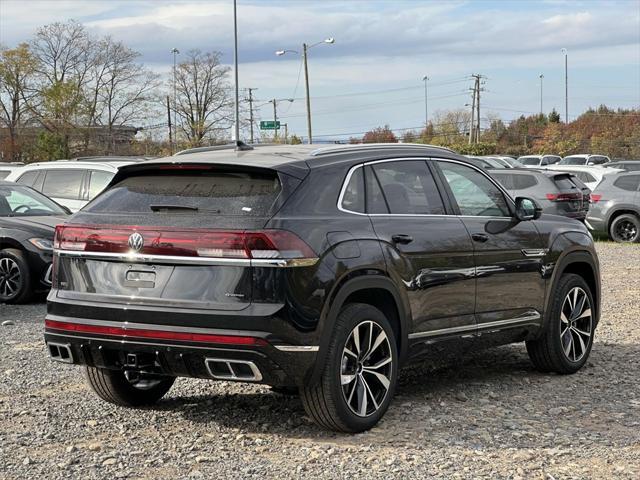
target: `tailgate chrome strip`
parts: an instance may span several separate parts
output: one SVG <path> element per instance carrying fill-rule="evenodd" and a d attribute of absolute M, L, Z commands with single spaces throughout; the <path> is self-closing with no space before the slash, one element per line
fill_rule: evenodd
<path fill-rule="evenodd" d="M 142 254 L 133 252 L 129 253 L 97 252 L 54 249 L 54 253 L 60 257 L 77 258 L 118 261 L 136 263 L 143 263 L 179 265 L 231 266 L 248 267 L 297 267 L 312 266 L 318 262 L 318 258 L 272 259 L 217 258 Z"/>

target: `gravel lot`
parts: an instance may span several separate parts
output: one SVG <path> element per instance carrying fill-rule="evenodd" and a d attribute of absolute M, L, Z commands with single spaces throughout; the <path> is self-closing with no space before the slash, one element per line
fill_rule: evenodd
<path fill-rule="evenodd" d="M 572 376 L 542 375 L 532 369 L 523 344 L 503 347 L 438 366 L 419 366 L 403 372 L 395 401 L 379 426 L 366 433 L 350 436 L 327 433 L 314 426 L 306 416 L 298 398 L 272 393 L 267 387 L 181 379 L 155 408 L 133 411 L 100 402 L 84 384 L 81 368 L 52 363 L 46 356 L 41 333 L 45 307 L 41 302 L 19 307 L 0 305 L 0 321 L 11 319 L 16 325 L 0 326 L 0 478 L 169 478 L 173 477 L 258 478 L 423 478 L 430 475 L 442 478 L 640 478 L 640 274 L 640 247 L 601 243 L 598 247 L 602 266 L 604 303 L 597 339 L 587 368 Z"/>

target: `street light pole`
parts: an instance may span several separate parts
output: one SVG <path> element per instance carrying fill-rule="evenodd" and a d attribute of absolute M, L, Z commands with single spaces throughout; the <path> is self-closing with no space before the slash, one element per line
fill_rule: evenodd
<path fill-rule="evenodd" d="M 427 83 L 429 79 L 429 77 L 425 75 L 423 78 L 424 83 L 425 87 L 425 128 L 427 127 L 428 123 L 428 96 Z"/>
<path fill-rule="evenodd" d="M 312 127 L 311 120 L 310 97 L 308 63 L 308 50 L 311 48 L 324 43 L 329 44 L 333 44 L 335 41 L 333 37 L 329 37 L 322 41 L 309 45 L 303 42 L 302 49 L 302 57 L 304 66 L 305 78 L 306 113 L 307 119 L 307 125 L 308 143 L 312 144 Z M 287 53 L 294 53 L 299 54 L 301 53 L 294 50 L 280 50 L 275 52 L 276 55 L 281 56 Z"/>
<path fill-rule="evenodd" d="M 239 114 L 239 95 L 238 72 L 238 45 L 237 22 L 237 2 L 234 0 L 233 5 L 234 27 L 234 78 L 235 82 L 234 89 L 234 96 L 235 100 L 234 111 L 234 129 L 235 145 L 238 146 L 240 145 L 239 123 L 240 119 Z"/>
<path fill-rule="evenodd" d="M 565 123 L 568 124 L 568 52 L 566 48 L 562 48 L 562 50 L 560 50 L 564 53 L 565 67 Z"/>
<path fill-rule="evenodd" d="M 274 99 L 270 101 L 273 105 L 273 112 L 274 132 L 274 142 L 277 142 L 278 133 L 277 116 L 277 101 L 278 100 Z"/>
<path fill-rule="evenodd" d="M 542 74 L 539 75 L 540 83 L 540 114 L 543 115 L 543 83 L 544 75 Z"/>
<path fill-rule="evenodd" d="M 303 58 L 305 78 L 306 109 L 307 119 L 307 125 L 308 143 L 311 144 L 312 142 L 312 132 L 311 119 L 310 100 L 309 81 L 307 56 L 307 51 L 308 47 L 306 43 L 303 43 Z"/>
<path fill-rule="evenodd" d="M 173 102 L 174 106 L 173 117 L 173 125 L 174 131 L 173 140 L 176 145 L 177 143 L 177 123 L 176 119 L 177 111 L 176 76 L 176 56 L 180 53 L 178 49 L 174 47 L 171 51 L 173 55 Z M 172 153 L 175 153 L 175 145 L 172 145 Z"/>

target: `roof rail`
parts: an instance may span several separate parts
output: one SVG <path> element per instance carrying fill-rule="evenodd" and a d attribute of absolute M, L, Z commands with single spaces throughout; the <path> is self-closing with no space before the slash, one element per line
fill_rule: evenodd
<path fill-rule="evenodd" d="M 241 141 L 230 143 L 229 144 L 208 146 L 198 147 L 182 150 L 174 154 L 174 156 L 178 156 L 182 155 L 195 153 L 216 151 L 229 150 L 244 151 L 249 150 L 253 150 L 253 146 L 248 145 Z"/>
<path fill-rule="evenodd" d="M 397 148 L 404 147 L 433 148 L 453 153 L 457 153 L 446 147 L 426 144 L 410 143 L 371 143 L 369 144 L 359 144 L 339 145 L 320 148 L 311 152 L 311 156 L 317 156 L 336 153 L 364 150 L 369 150 L 379 148 Z"/>

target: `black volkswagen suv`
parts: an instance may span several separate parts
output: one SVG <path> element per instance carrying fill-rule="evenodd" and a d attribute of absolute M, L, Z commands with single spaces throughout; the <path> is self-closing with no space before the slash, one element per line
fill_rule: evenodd
<path fill-rule="evenodd" d="M 86 366 L 88 382 L 100 398 L 119 405 L 136 406 L 157 402 L 180 376 L 263 383 L 279 388 L 298 388 L 306 411 L 319 425 L 339 431 L 356 432 L 370 428 L 382 417 L 392 400 L 400 366 L 448 352 L 523 341 L 535 366 L 544 371 L 573 374 L 583 366 L 591 350 L 600 307 L 600 274 L 592 238 L 582 223 L 561 217 L 543 215 L 533 200 L 518 197 L 515 201 L 489 175 L 448 149 L 419 145 L 339 146 L 315 150 L 308 146 L 269 146 L 190 153 L 126 166 L 118 172 L 106 190 L 56 231 L 53 287 L 48 298 L 45 339 L 52 359 Z"/>

